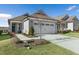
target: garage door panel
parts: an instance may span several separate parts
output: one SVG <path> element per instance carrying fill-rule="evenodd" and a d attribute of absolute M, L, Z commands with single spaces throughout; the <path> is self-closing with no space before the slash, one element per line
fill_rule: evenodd
<path fill-rule="evenodd" d="M 41 33 L 55 33 L 55 26 L 41 26 Z"/>

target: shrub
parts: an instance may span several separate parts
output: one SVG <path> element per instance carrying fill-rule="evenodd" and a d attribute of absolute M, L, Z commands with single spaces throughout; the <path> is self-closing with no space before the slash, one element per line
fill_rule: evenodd
<path fill-rule="evenodd" d="M 19 40 L 19 41 L 16 42 L 16 44 L 23 43 L 25 42 Z"/>
<path fill-rule="evenodd" d="M 64 30 L 62 31 L 58 31 L 58 33 L 62 33 L 63 34 L 71 32 L 71 30 Z"/>
<path fill-rule="evenodd" d="M 61 33 L 61 30 L 58 30 L 60 31 L 56 31 L 59 33 Z"/>
<path fill-rule="evenodd" d="M 27 35 L 32 35 L 33 37 L 34 33 L 34 29 L 32 25 L 29 29 L 29 34 Z"/>
<path fill-rule="evenodd" d="M 9 35 L 14 37 L 15 35 L 15 33 L 13 32 L 8 32 Z"/>
<path fill-rule="evenodd" d="M 65 30 L 62 32 L 63 34 L 71 32 L 71 30 Z"/>
<path fill-rule="evenodd" d="M 2 29 L 1 31 L 0 29 L 0 36 L 3 32 Z"/>
<path fill-rule="evenodd" d="M 71 32 L 70 28 L 69 30 L 66 31 Z"/>

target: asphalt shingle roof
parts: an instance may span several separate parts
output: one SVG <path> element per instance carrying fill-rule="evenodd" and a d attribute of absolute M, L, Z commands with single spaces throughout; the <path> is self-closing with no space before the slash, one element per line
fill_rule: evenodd
<path fill-rule="evenodd" d="M 43 12 L 45 11 L 39 10 L 38 11 L 32 14 L 31 17 L 39 18 L 46 19 L 54 19 L 48 16 L 48 15 Z"/>
<path fill-rule="evenodd" d="M 64 14 L 66 15 L 60 16 L 55 17 L 55 19 L 61 21 L 61 20 L 65 20 L 70 17 L 68 16 L 70 15 Z"/>
<path fill-rule="evenodd" d="M 36 18 L 47 19 L 52 20 L 50 19 L 54 20 L 54 19 L 50 17 L 42 11 L 40 10 L 38 10 L 38 11 L 32 14 L 33 15 L 28 15 L 27 13 L 23 15 L 10 19 L 8 20 L 12 21 L 10 20 L 15 21 L 15 20 L 18 21 L 23 21 L 25 18 L 30 17 Z"/>
<path fill-rule="evenodd" d="M 8 20 L 12 21 L 10 20 L 15 21 L 15 20 L 18 21 L 23 21 L 25 18 L 30 17 L 36 18 L 47 19 L 57 21 L 61 22 L 64 21 L 72 21 L 75 16 L 70 16 L 66 14 L 62 16 L 58 16 L 54 18 L 52 18 L 50 17 L 41 10 L 38 10 L 38 11 L 34 13 L 31 15 L 27 14 L 27 13 L 23 15 L 10 19 Z"/>
<path fill-rule="evenodd" d="M 20 16 L 16 17 L 9 20 L 16 21 L 14 20 L 18 21 L 22 21 L 28 16 Z"/>

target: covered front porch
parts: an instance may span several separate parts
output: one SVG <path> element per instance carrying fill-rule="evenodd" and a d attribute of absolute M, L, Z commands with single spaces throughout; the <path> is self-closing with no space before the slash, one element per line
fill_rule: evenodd
<path fill-rule="evenodd" d="M 66 23 L 58 23 L 57 26 L 57 31 L 63 31 L 68 29 L 68 24 Z"/>
<path fill-rule="evenodd" d="M 20 33 L 22 33 L 22 23 L 20 22 L 11 22 L 10 25 L 11 32 Z"/>

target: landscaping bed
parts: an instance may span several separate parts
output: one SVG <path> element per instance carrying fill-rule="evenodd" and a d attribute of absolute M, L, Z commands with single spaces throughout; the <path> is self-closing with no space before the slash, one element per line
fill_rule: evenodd
<path fill-rule="evenodd" d="M 27 47 L 28 45 L 32 47 L 33 46 L 42 45 L 50 43 L 50 42 L 44 39 L 36 39 L 26 40 L 22 41 L 16 38 L 15 37 L 12 41 L 13 44 L 14 42 L 15 46 L 20 47 Z"/>

